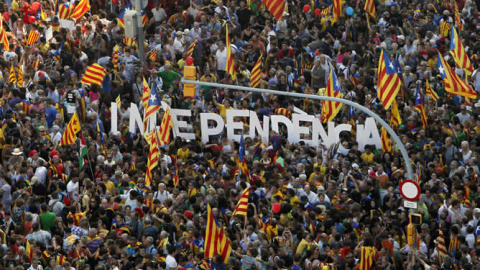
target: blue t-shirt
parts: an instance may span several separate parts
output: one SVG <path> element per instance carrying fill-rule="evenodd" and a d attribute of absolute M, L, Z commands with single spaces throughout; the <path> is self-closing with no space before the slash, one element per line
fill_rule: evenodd
<path fill-rule="evenodd" d="M 46 109 L 46 119 L 48 127 L 48 128 L 52 128 L 53 124 L 54 121 L 57 114 L 57 111 L 55 107 L 54 106 L 50 106 L 52 107 Z"/>

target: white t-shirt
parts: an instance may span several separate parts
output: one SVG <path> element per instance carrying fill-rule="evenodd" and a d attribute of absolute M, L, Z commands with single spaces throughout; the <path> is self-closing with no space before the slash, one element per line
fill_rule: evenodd
<path fill-rule="evenodd" d="M 78 194 L 78 189 L 79 185 L 78 182 L 74 183 L 75 182 L 71 181 L 67 184 L 67 192 L 72 193 L 72 197 L 74 197 L 71 199 L 75 200 L 77 198 Z"/>
<path fill-rule="evenodd" d="M 155 22 L 160 22 L 166 19 L 167 17 L 167 15 L 164 9 L 160 7 L 159 9 L 155 8 L 154 8 L 151 10 L 154 17 Z"/>
<path fill-rule="evenodd" d="M 475 91 L 480 92 L 480 72 L 479 72 L 476 70 L 472 76 L 474 77 L 474 83 Z"/>
<path fill-rule="evenodd" d="M 217 62 L 217 70 L 224 71 L 226 71 L 227 52 L 227 51 L 225 48 L 223 51 L 217 50 L 215 55 Z"/>
<path fill-rule="evenodd" d="M 35 171 L 35 176 L 37 176 L 38 177 L 40 182 L 45 185 L 46 183 L 46 179 L 48 172 L 47 168 L 43 166 L 39 167 L 37 167 Z"/>
<path fill-rule="evenodd" d="M 177 269 L 177 263 L 174 257 L 170 255 L 168 255 L 165 260 L 167 269 L 171 270 L 176 269 Z"/>
<path fill-rule="evenodd" d="M 129 57 L 125 56 L 122 58 L 122 62 L 125 64 L 125 68 L 128 70 L 133 70 L 133 68 L 137 59 L 135 56 L 131 55 Z"/>
<path fill-rule="evenodd" d="M 59 142 L 59 144 L 62 138 L 62 134 L 59 132 L 58 131 L 55 135 L 52 133 L 51 133 L 52 143 L 55 144 L 57 142 Z"/>

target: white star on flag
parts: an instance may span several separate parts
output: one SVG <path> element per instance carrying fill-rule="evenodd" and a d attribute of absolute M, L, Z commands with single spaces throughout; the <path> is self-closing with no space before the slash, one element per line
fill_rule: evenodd
<path fill-rule="evenodd" d="M 156 99 L 156 94 L 153 94 L 150 99 L 153 103 L 157 98 Z"/>
<path fill-rule="evenodd" d="M 442 67 L 440 67 L 439 70 L 442 75 L 444 75 L 444 68 Z"/>

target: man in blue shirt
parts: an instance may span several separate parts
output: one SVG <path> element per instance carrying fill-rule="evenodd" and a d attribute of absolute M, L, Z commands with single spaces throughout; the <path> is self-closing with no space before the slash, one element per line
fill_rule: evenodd
<path fill-rule="evenodd" d="M 52 99 L 48 98 L 47 100 L 46 117 L 47 124 L 49 129 L 52 128 L 54 122 L 57 114 L 57 110 L 56 109 L 53 105 L 53 103 Z"/>
<path fill-rule="evenodd" d="M 60 97 L 58 92 L 53 85 L 49 84 L 48 84 L 46 88 L 47 88 L 47 97 L 51 99 L 52 99 L 53 103 L 55 104 L 59 102 L 60 101 Z M 58 86 L 56 87 L 63 88 L 63 86 L 64 85 L 58 84 L 62 86 Z"/>

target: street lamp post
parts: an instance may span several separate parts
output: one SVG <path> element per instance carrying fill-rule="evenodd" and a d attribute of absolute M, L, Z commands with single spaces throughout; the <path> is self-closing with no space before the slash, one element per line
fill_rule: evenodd
<path fill-rule="evenodd" d="M 308 94 L 289 92 L 285 92 L 281 91 L 247 87 L 234 85 L 226 85 L 222 84 L 205 82 L 189 80 L 182 79 L 182 83 L 186 84 L 190 84 L 206 86 L 218 88 L 225 88 L 246 91 L 261 93 L 266 93 L 275 95 L 279 95 L 297 98 L 330 101 L 339 102 L 349 106 L 351 106 L 361 111 L 374 118 L 383 127 L 384 127 L 396 144 L 401 153 L 404 160 L 408 175 L 409 179 L 414 180 L 414 175 L 409 156 L 407 151 L 401 140 L 389 124 L 384 121 L 381 117 L 372 111 L 365 107 L 359 104 L 349 100 L 345 99 L 323 96 Z"/>

